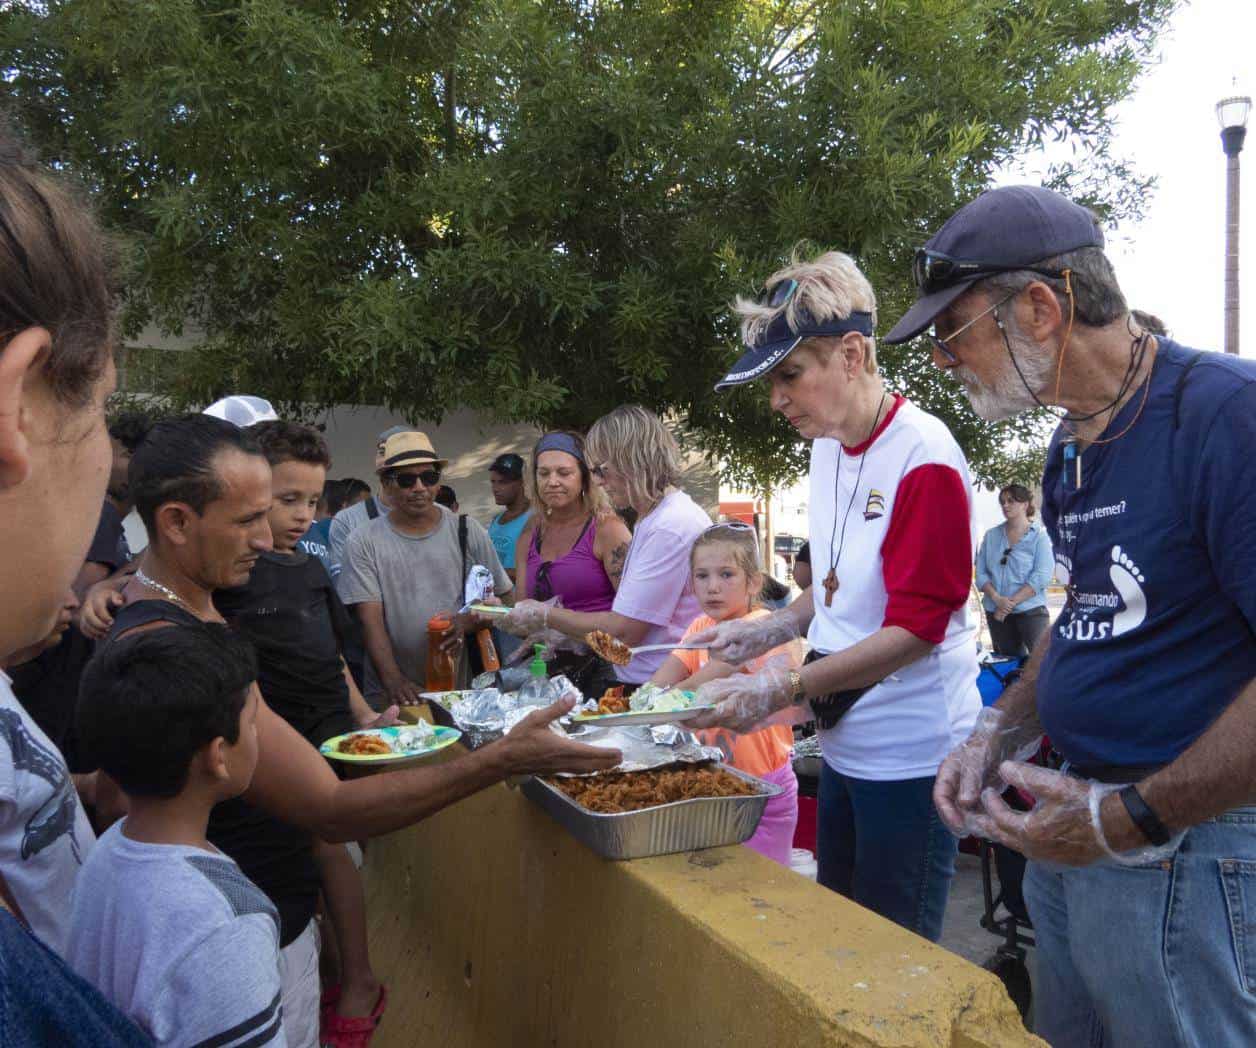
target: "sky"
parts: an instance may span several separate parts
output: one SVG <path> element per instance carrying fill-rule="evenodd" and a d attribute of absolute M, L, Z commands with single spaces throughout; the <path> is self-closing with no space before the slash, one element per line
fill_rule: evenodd
<path fill-rule="evenodd" d="M 1134 93 L 1117 108 L 1115 151 L 1132 160 L 1140 173 L 1158 178 L 1140 218 L 1108 232 L 1108 252 L 1130 305 L 1160 315 L 1176 339 L 1198 349 L 1223 349 L 1223 281 L 1225 201 L 1225 162 L 1214 105 L 1228 95 L 1256 95 L 1256 63 L 1251 55 L 1256 36 L 1256 0 L 1196 0 L 1178 10 L 1156 45 L 1157 58 L 1137 84 Z M 1256 358 L 1256 117 L 1254 113 L 1241 163 L 1240 288 L 1240 347 L 1242 356 Z M 1020 177 L 1006 176 L 999 181 L 1031 180 L 1046 167 L 1041 155 L 1024 160 Z"/>

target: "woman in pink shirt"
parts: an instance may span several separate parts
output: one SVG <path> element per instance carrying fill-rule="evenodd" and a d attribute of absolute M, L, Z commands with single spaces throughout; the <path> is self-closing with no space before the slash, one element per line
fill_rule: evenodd
<path fill-rule="evenodd" d="M 593 424 L 584 444 L 591 474 L 618 509 L 634 509 L 638 521 L 625 556 L 618 588 L 609 610 L 583 611 L 548 606 L 535 599 L 522 599 L 502 622 L 507 630 L 521 635 L 548 628 L 578 639 L 595 630 L 605 631 L 628 645 L 675 644 L 700 611 L 689 576 L 689 551 L 694 540 L 711 522 L 708 514 L 677 486 L 682 460 L 674 437 L 658 417 L 638 405 L 619 406 Z M 628 665 L 615 668 L 618 680 L 636 686 L 648 680 L 666 658 L 666 650 L 635 657 Z"/>

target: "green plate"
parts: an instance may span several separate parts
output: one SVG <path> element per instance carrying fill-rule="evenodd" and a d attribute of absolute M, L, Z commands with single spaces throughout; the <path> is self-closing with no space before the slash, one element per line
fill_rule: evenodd
<path fill-rule="evenodd" d="M 617 725 L 634 726 L 649 726 L 684 722 L 714 707 L 708 704 L 691 706 L 683 709 L 668 711 L 649 710 L 607 714 L 581 712 L 573 715 L 571 719 L 574 723 L 593 724 L 604 727 Z M 695 698 L 695 692 L 686 691 L 682 694 Z"/>
<path fill-rule="evenodd" d="M 401 730 L 411 726 L 400 725 L 381 728 L 368 729 L 342 734 L 327 740 L 319 746 L 319 750 L 326 758 L 352 764 L 385 765 L 422 759 L 447 747 L 460 739 L 462 733 L 456 729 L 440 726 L 434 728 L 435 737 L 432 745 L 423 750 L 375 755 L 360 755 L 341 753 L 336 749 L 341 740 L 351 735 L 370 735 L 383 738 L 391 744 Z"/>

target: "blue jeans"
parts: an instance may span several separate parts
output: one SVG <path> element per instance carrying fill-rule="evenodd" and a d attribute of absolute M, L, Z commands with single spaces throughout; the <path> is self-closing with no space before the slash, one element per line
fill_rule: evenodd
<path fill-rule="evenodd" d="M 932 800 L 933 777 L 891 781 L 862 780 L 840 774 L 824 763 L 820 777 L 817 824 L 817 880 L 821 884 L 936 943 L 940 936 L 950 884 L 954 874 L 957 841 L 940 821 Z"/>
<path fill-rule="evenodd" d="M 1207 1048 L 1256 1044 L 1256 807 L 1237 809 L 1191 828 L 1170 860 L 1131 867 L 1103 861 L 1084 868 L 1063 868 L 1029 863 L 1023 892 L 1035 927 L 1040 971 L 1035 991 L 1035 1029 L 1053 1048 L 1171 1046 Z"/>

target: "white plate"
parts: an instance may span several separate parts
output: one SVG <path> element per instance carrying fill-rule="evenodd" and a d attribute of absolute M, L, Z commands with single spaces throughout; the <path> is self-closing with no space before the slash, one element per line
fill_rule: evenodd
<path fill-rule="evenodd" d="M 708 704 L 672 711 L 645 711 L 614 714 L 573 714 L 570 721 L 574 724 L 601 727 L 624 726 L 650 726 L 685 722 L 716 707 Z"/>

